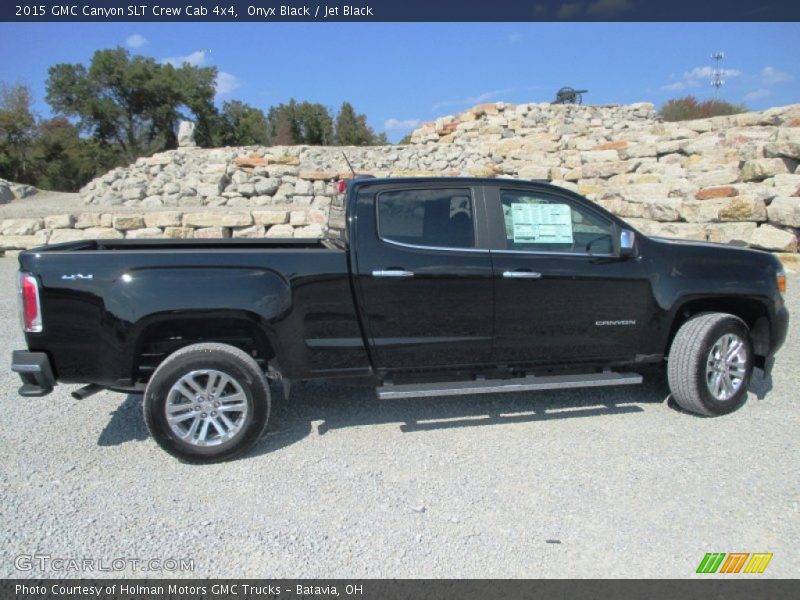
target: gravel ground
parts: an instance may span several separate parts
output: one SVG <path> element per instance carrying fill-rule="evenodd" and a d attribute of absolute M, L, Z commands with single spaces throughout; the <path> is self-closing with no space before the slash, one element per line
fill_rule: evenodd
<path fill-rule="evenodd" d="M 33 195 L 22 199 L 16 199 L 4 204 L 0 204 L 0 219 L 13 218 L 25 218 L 55 214 L 85 211 L 86 207 L 80 195 L 76 193 L 69 193 L 41 191 Z"/>
<path fill-rule="evenodd" d="M 17 397 L 18 378 L 6 368 L 1 370 L 0 462 L 0 577 L 29 577 L 57 573 L 15 570 L 15 556 L 37 554 L 111 561 L 117 558 L 193 558 L 195 572 L 164 573 L 171 576 L 328 577 L 690 577 L 706 552 L 774 552 L 764 577 L 795 577 L 800 571 L 800 507 L 797 394 L 800 374 L 793 360 L 800 348 L 796 316 L 788 342 L 779 355 L 772 384 L 760 380 L 746 405 L 734 415 L 709 420 L 682 413 L 671 405 L 664 376 L 655 371 L 638 387 L 380 402 L 367 390 L 316 383 L 295 384 L 291 403 L 278 403 L 268 434 L 248 457 L 235 462 L 202 467 L 182 465 L 149 440 L 141 415 L 140 398 L 104 392 L 83 401 L 72 400 L 69 385 L 42 399 Z M 0 259 L 2 347 L 23 348 L 13 289 L 16 260 Z M 800 277 L 790 276 L 788 301 L 794 315 L 800 315 Z"/>

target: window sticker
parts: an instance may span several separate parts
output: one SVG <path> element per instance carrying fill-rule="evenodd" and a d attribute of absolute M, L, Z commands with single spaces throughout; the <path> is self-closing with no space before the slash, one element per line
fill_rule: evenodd
<path fill-rule="evenodd" d="M 515 243 L 526 244 L 573 244 L 573 233 L 570 207 L 566 204 L 538 204 L 512 203 L 511 208 L 511 213 L 513 229 L 513 239 Z"/>

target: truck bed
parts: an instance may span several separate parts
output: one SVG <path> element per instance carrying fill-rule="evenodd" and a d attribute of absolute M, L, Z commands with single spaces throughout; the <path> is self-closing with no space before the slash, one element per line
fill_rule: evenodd
<path fill-rule="evenodd" d="M 35 274 L 39 281 L 44 327 L 41 333 L 28 333 L 28 348 L 49 353 L 56 376 L 63 382 L 93 383 L 116 389 L 133 389 L 150 371 L 152 366 L 180 340 L 225 339 L 267 362 L 276 351 L 278 335 L 292 360 L 285 374 L 299 378 L 315 377 L 330 370 L 367 369 L 368 363 L 352 295 L 347 251 L 324 240 L 310 239 L 258 239 L 114 240 L 83 240 L 28 250 L 19 255 L 21 270 Z"/>

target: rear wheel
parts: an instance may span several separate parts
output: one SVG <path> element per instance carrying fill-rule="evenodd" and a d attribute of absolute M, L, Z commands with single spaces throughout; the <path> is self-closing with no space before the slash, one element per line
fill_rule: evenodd
<path fill-rule="evenodd" d="M 742 320 L 732 315 L 723 313 L 705 313 L 692 318 L 681 327 L 674 338 L 668 361 L 668 380 L 673 397 L 679 406 L 688 411 L 707 416 L 716 416 L 730 413 L 739 408 L 745 401 L 753 367 L 753 355 L 749 329 Z"/>
<path fill-rule="evenodd" d="M 258 440 L 267 425 L 270 409 L 270 394 L 265 376 L 253 358 L 241 350 L 228 345 L 208 343 L 188 346 L 169 356 L 154 373 L 146 389 L 144 401 L 144 416 L 149 430 L 158 444 L 169 453 L 188 462 L 215 462 L 230 459 L 246 451 Z"/>

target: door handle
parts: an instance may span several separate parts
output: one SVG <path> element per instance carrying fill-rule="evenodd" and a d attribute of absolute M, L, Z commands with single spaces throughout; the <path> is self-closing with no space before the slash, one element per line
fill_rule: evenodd
<path fill-rule="evenodd" d="M 540 279 L 542 276 L 542 274 L 538 272 L 516 270 L 518 271 L 503 271 L 503 278 Z"/>
<path fill-rule="evenodd" d="M 384 270 L 376 270 L 372 271 L 372 277 L 383 277 L 406 278 L 413 277 L 414 273 L 413 272 L 400 269 L 388 269 Z"/>

